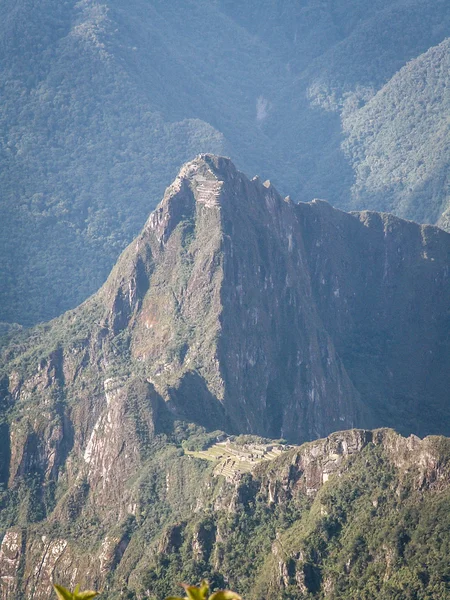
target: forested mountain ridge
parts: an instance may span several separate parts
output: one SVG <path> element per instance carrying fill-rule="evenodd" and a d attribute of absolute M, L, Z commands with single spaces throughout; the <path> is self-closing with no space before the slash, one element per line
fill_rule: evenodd
<path fill-rule="evenodd" d="M 41 497 L 31 481 L 27 492 L 21 489 L 23 504 L 17 521 L 10 511 L 2 510 L 2 540 L 0 548 L 0 599 L 52 599 L 51 582 L 56 580 L 72 587 L 75 581 L 101 590 L 104 600 L 120 596 L 133 600 L 159 599 L 177 591 L 176 580 L 195 581 L 207 577 L 214 587 L 231 586 L 249 599 L 288 598 L 299 600 L 342 600 L 357 597 L 386 600 L 412 595 L 419 600 L 449 599 L 450 591 L 448 565 L 449 537 L 449 439 L 440 437 L 403 438 L 391 430 L 341 432 L 289 451 L 273 461 L 261 463 L 252 472 L 229 479 L 214 475 L 211 463 L 194 458 L 183 449 L 183 440 L 189 442 L 189 431 L 179 426 L 174 436 L 140 441 L 141 459 L 139 474 L 115 471 L 111 462 L 102 465 L 109 494 L 116 500 L 117 489 L 125 479 L 128 505 L 116 513 L 104 502 L 101 479 L 92 484 L 90 462 L 94 455 L 84 455 L 88 468 L 82 466 L 77 479 L 62 469 L 54 500 L 48 495 L 54 483 L 49 479 Z M 110 419 L 109 436 L 124 425 L 123 417 Z"/>
<path fill-rule="evenodd" d="M 352 165 L 342 149 L 341 111 L 349 122 L 349 110 L 364 104 L 407 62 L 440 43 L 449 33 L 449 10 L 447 1 L 366 2 L 323 5 L 316 0 L 299 5 L 292 1 L 248 3 L 192 1 L 171 3 L 132 1 L 125 8 L 115 1 L 5 1 L 0 8 L 0 87 L 2 95 L 0 163 L 0 218 L 4 226 L 1 255 L 1 320 L 29 324 L 52 317 L 77 304 L 100 286 L 121 250 L 140 229 L 150 209 L 156 205 L 168 180 L 172 179 L 183 162 L 200 151 L 230 154 L 244 171 L 272 177 L 278 188 L 298 200 L 322 197 L 339 206 L 351 206 L 351 189 L 357 172 L 356 190 L 364 189 L 360 179 L 366 165 L 354 161 L 360 152 L 351 138 Z M 429 210 L 416 210 L 414 196 L 408 205 L 397 198 L 397 189 L 383 209 L 393 210 L 403 202 L 402 216 L 427 219 L 438 215 L 444 187 L 430 183 L 433 194 L 424 191 L 419 201 L 433 204 Z M 378 199 L 367 191 L 367 201 L 358 196 L 358 208 L 377 208 Z M 424 176 L 434 181 L 434 170 Z M 441 162 L 445 173 L 445 152 Z M 385 175 L 374 173 L 372 179 Z"/>
<path fill-rule="evenodd" d="M 364 107 L 349 114 L 344 120 L 344 130 L 348 136 L 345 145 L 355 164 L 356 179 L 352 194 L 352 206 L 359 208 L 371 205 L 420 222 L 438 222 L 445 225 L 450 207 L 450 188 L 448 179 L 450 148 L 450 133 L 448 117 L 450 110 L 450 96 L 448 92 L 450 81 L 450 39 L 447 39 L 401 69 Z"/>
<path fill-rule="evenodd" d="M 162 598 L 181 574 L 190 581 L 206 576 L 217 586 L 231 585 L 249 597 L 335 598 L 412 593 L 421 600 L 448 593 L 448 573 L 442 560 L 448 549 L 448 440 L 442 437 L 404 438 L 391 430 L 334 432 L 344 428 L 393 426 L 404 434 L 448 434 L 448 318 L 450 233 L 374 212 L 344 213 L 321 201 L 297 204 L 281 196 L 269 181 L 249 180 L 226 158 L 202 155 L 185 164 L 138 236 L 122 254 L 103 287 L 79 307 L 30 330 L 8 329 L 3 340 L 0 385 L 0 598 L 50 599 L 50 580 L 103 588 L 105 597 Z M 287 438 L 291 443 L 312 442 L 248 469 L 223 476 L 194 452 L 223 437 L 219 431 L 238 434 L 237 443 L 274 446 L 270 440 L 255 437 Z"/>

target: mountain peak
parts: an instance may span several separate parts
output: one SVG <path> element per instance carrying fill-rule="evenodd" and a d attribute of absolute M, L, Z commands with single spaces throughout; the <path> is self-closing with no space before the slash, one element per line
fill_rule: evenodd
<path fill-rule="evenodd" d="M 125 340 L 131 361 L 177 415 L 209 427 L 248 432 L 300 441 L 320 436 L 342 427 L 403 424 L 403 432 L 436 433 L 448 418 L 448 406 L 443 400 L 448 389 L 447 359 L 436 363 L 434 356 L 450 356 L 443 346 L 448 300 L 448 257 L 450 236 L 436 228 L 425 235 L 418 225 L 399 220 L 385 228 L 369 220 L 336 210 L 322 200 L 300 205 L 285 201 L 272 185 L 257 178 L 249 180 L 229 159 L 204 153 L 184 165 L 140 235 L 123 254 L 97 298 L 103 363 L 108 367 L 121 360 L 116 347 Z M 434 416 L 425 416 L 421 402 L 425 391 Z M 412 374 L 410 364 L 421 365 Z M 408 330 L 408 344 L 404 344 L 404 332 Z"/>
<path fill-rule="evenodd" d="M 234 179 L 238 172 L 230 159 L 209 154 L 200 154 L 194 159 L 184 164 L 172 184 L 166 189 L 163 199 L 147 220 L 146 230 L 152 230 L 155 234 L 159 243 L 163 246 L 178 224 L 183 220 L 193 218 L 198 204 L 204 205 L 209 208 L 220 207 L 223 187 L 225 182 Z"/>
<path fill-rule="evenodd" d="M 277 196 L 281 201 L 281 197 L 269 179 L 262 183 L 259 177 L 255 177 L 251 180 L 236 168 L 233 162 L 227 157 L 203 153 L 183 165 L 173 183 L 167 188 L 162 204 L 183 190 L 189 189 L 192 193 L 195 201 L 208 207 L 221 206 L 223 200 L 228 196 L 233 188 L 239 196 L 239 203 L 250 202 L 256 197 Z M 227 195 L 222 193 L 224 186 L 228 189 Z M 253 192 L 249 191 L 252 187 Z"/>
<path fill-rule="evenodd" d="M 430 298 L 446 298 L 448 282 L 445 275 L 448 236 L 436 229 L 436 241 L 423 237 L 419 226 L 399 220 L 388 232 L 319 200 L 297 205 L 282 198 L 270 182 L 244 176 L 228 158 L 203 153 L 184 165 L 149 220 L 143 233 L 120 262 L 109 283 L 107 296 L 114 299 L 108 320 L 114 333 L 130 327 L 132 357 L 145 366 L 149 381 L 184 414 L 205 425 L 224 428 L 230 422 L 233 429 L 295 440 L 317 437 L 342 426 L 392 424 L 392 418 L 384 415 L 385 398 L 411 397 L 418 407 L 404 431 L 437 432 L 423 422 L 418 397 L 424 383 L 418 370 L 416 377 L 389 379 L 386 373 L 408 369 L 408 362 L 403 355 L 402 333 L 407 327 L 410 311 L 395 290 L 413 289 L 423 300 L 413 308 L 417 313 L 413 352 L 419 365 L 433 357 L 445 311 L 444 303 Z M 437 405 L 436 414 L 448 414 L 441 403 L 446 377 L 437 376 L 435 389 L 427 393 Z M 369 343 L 381 375 L 367 376 L 372 354 L 361 357 L 358 349 Z M 390 332 L 389 347 L 378 344 L 378 327 Z M 424 281 L 405 276 L 420 269 Z M 433 252 L 437 259 L 424 265 L 424 258 Z M 194 410 L 191 397 L 203 398 Z"/>
<path fill-rule="evenodd" d="M 225 181 L 232 180 L 235 178 L 238 172 L 232 161 L 228 158 L 211 154 L 200 154 L 195 159 L 184 164 L 181 168 L 173 184 L 167 189 L 166 194 L 172 195 L 182 189 L 183 185 L 187 184 L 191 190 L 196 201 L 209 206 L 218 206 L 222 187 Z"/>
<path fill-rule="evenodd" d="M 216 210 L 219 227 L 224 217 L 219 217 L 223 210 L 233 219 L 232 215 L 237 211 L 257 212 L 261 210 L 265 200 L 268 207 L 273 208 L 283 200 L 273 185 L 269 182 L 262 183 L 258 176 L 250 181 L 247 176 L 238 170 L 229 158 L 210 154 L 200 154 L 194 159 L 184 164 L 173 182 L 166 190 L 162 200 L 147 221 L 146 230 L 151 230 L 155 233 L 159 244 L 164 245 L 174 230 L 181 221 L 195 218 L 200 206 Z"/>
<path fill-rule="evenodd" d="M 220 178 L 220 177 L 225 178 L 236 174 L 237 170 L 234 164 L 230 158 L 209 153 L 201 153 L 195 157 L 192 161 L 185 163 L 180 172 L 185 168 L 192 168 L 196 167 L 200 170 L 204 168 L 210 171 L 215 175 Z"/>

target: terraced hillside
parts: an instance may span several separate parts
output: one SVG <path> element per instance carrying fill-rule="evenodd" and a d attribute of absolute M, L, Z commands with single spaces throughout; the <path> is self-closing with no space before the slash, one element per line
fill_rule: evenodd
<path fill-rule="evenodd" d="M 274 442 L 264 443 L 256 443 L 252 442 L 236 444 L 232 438 L 228 438 L 224 441 L 220 441 L 204 450 L 194 451 L 185 450 L 185 454 L 201 459 L 213 462 L 215 465 L 213 473 L 217 476 L 221 475 L 228 479 L 233 480 L 236 476 L 253 471 L 257 465 L 265 461 L 269 461 L 273 460 L 294 447 L 293 445 L 279 444 Z"/>

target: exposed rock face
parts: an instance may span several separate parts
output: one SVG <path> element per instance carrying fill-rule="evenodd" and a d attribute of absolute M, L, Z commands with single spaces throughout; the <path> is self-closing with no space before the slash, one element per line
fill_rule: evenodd
<path fill-rule="evenodd" d="M 101 293 L 110 308 L 110 327 L 116 332 L 128 326 L 131 336 L 131 354 L 144 365 L 157 390 L 191 418 L 205 424 L 299 440 L 317 437 L 336 429 L 357 425 L 389 425 L 420 433 L 440 433 L 450 410 L 446 399 L 450 354 L 446 337 L 449 290 L 449 236 L 435 227 L 421 226 L 386 215 L 371 213 L 345 214 L 320 201 L 297 205 L 282 199 L 271 185 L 247 180 L 227 159 L 204 155 L 184 167 L 134 244 L 127 250 Z"/>
<path fill-rule="evenodd" d="M 10 444 L 2 442 L 1 453 L 9 459 L 9 468 L 0 471 L 10 482 L 36 467 L 52 479 L 72 448 L 84 457 L 89 485 L 97 485 L 100 475 L 107 483 L 111 468 L 125 474 L 137 467 L 139 451 L 132 444 L 133 435 L 121 424 L 134 421 L 137 409 L 147 440 L 153 436 L 155 415 L 167 406 L 175 415 L 210 427 L 287 438 L 296 442 L 325 435 L 334 430 L 356 426 L 394 426 L 406 433 L 448 433 L 450 353 L 448 335 L 449 266 L 450 236 L 435 227 L 421 226 L 386 215 L 367 213 L 345 214 L 320 201 L 297 205 L 281 198 L 271 184 L 248 179 L 227 159 L 204 155 L 185 165 L 137 239 L 130 245 L 97 295 L 26 342 L 13 345 L 5 352 L 6 370 L 2 392 L 4 408 L 22 411 L 21 406 L 38 401 L 39 409 L 34 417 L 12 422 L 9 431 Z M 40 356 L 32 357 L 31 347 L 40 347 Z M 138 400 L 129 405 L 130 389 Z M 44 345 L 57 347 L 47 353 Z M 115 371 L 126 371 L 117 379 Z"/>
<path fill-rule="evenodd" d="M 303 205 L 303 237 L 313 283 L 315 301 L 325 327 L 329 333 L 353 383 L 372 412 L 372 424 L 394 426 L 404 433 L 449 433 L 440 426 L 448 420 L 448 409 L 446 374 L 449 364 L 448 317 L 446 313 L 449 300 L 449 236 L 435 227 L 425 226 L 401 220 L 391 215 L 368 212 L 354 213 L 354 221 L 348 214 L 332 210 L 324 202 Z"/>
<path fill-rule="evenodd" d="M 86 585 L 103 588 L 114 573 L 138 585 L 141 569 L 153 564 L 159 557 L 178 556 L 187 543 L 189 558 L 203 565 L 211 562 L 217 572 L 226 574 L 226 560 L 222 547 L 234 529 L 224 531 L 224 516 L 251 514 L 255 504 L 266 505 L 268 511 L 293 509 L 300 498 L 305 498 L 312 505 L 311 518 L 327 517 L 327 509 L 320 495 L 323 489 L 333 489 L 344 476 L 351 475 L 361 465 L 369 477 L 373 467 L 369 463 L 370 454 L 378 451 L 377 460 L 385 470 L 394 469 L 390 487 L 395 495 L 407 492 L 411 496 L 417 493 L 420 499 L 439 498 L 438 493 L 448 493 L 450 478 L 449 444 L 445 438 L 428 437 L 422 440 L 414 436 L 405 439 L 391 430 L 355 430 L 333 433 L 327 438 L 308 443 L 268 463 L 259 463 L 250 479 L 243 477 L 230 484 L 222 478 L 212 480 L 209 471 L 203 475 L 201 487 L 196 490 L 197 505 L 194 517 L 192 507 L 186 506 L 182 515 L 187 518 L 181 522 L 173 517 L 168 526 L 156 530 L 150 541 L 144 533 L 145 546 L 140 551 L 138 562 L 131 555 L 142 542 L 139 529 L 133 533 L 120 532 L 109 524 L 109 533 L 104 536 L 104 522 L 100 526 L 96 542 L 88 552 L 82 550 L 76 540 L 12 528 L 3 535 L 0 551 L 0 599 L 11 600 L 23 592 L 24 597 L 46 600 L 52 597 L 51 582 L 57 580 L 73 587 L 80 580 Z M 288 530 L 287 535 L 277 533 L 265 566 L 255 574 L 263 577 L 264 592 L 257 588 L 262 597 L 278 597 L 283 589 L 294 585 L 301 593 L 325 591 L 332 583 L 323 579 L 320 568 L 308 560 L 302 546 L 302 534 L 293 537 Z M 381 498 L 381 515 L 391 508 L 387 501 Z M 372 501 L 376 511 L 378 500 L 376 496 Z M 391 549 L 387 546 L 382 552 L 390 553 Z M 189 525 L 189 519 L 198 520 Z M 182 493 L 179 487 L 174 493 Z M 385 564 L 389 568 L 388 556 Z"/>
<path fill-rule="evenodd" d="M 22 535 L 20 531 L 10 530 L 5 533 L 0 548 L 0 597 L 3 599 L 12 598 L 17 595 L 18 587 L 18 572 L 23 551 L 22 544 Z"/>
<path fill-rule="evenodd" d="M 397 497 L 418 493 L 422 499 L 429 495 L 437 502 L 448 492 L 450 469 L 447 451 L 445 460 L 439 450 L 440 439 L 431 437 L 422 440 L 413 435 L 405 439 L 387 428 L 373 431 L 356 430 L 336 433 L 323 440 L 304 445 L 293 454 L 290 463 L 284 465 L 284 469 L 256 472 L 260 485 L 258 492 L 270 502 L 287 505 L 299 494 L 305 494 L 317 500 L 320 511 L 315 518 L 329 518 L 329 506 L 321 500 L 319 493 L 328 480 L 334 482 L 352 471 L 348 459 L 357 460 L 365 449 L 377 447 L 386 458 L 384 473 L 394 466 L 395 474 L 391 483 Z M 264 598 L 280 594 L 280 590 L 293 587 L 303 594 L 311 593 L 315 597 L 326 597 L 332 593 L 336 574 L 330 573 L 324 579 L 318 550 L 313 562 L 307 559 L 303 550 L 304 532 L 299 529 L 297 539 L 291 534 L 287 537 L 278 535 L 272 546 L 272 555 L 266 562 L 265 569 L 271 570 L 270 577 L 265 576 Z M 386 580 L 395 573 L 399 565 L 392 566 L 394 551 L 387 540 L 382 548 L 376 548 L 378 555 L 374 560 L 382 562 Z M 372 501 L 373 515 L 377 513 L 380 498 L 374 497 Z M 353 566 L 350 558 L 345 567 L 347 575 Z M 366 459 L 366 467 L 368 474 L 371 469 Z M 334 474 L 338 478 L 329 480 Z M 381 498 L 381 504 L 386 500 Z"/>
<path fill-rule="evenodd" d="M 86 582 L 103 584 L 105 571 L 120 564 L 132 534 L 111 529 L 117 524 L 140 518 L 144 494 L 154 495 L 157 503 L 177 504 L 179 490 L 191 483 L 182 466 L 144 479 L 162 435 L 174 435 L 179 420 L 230 431 L 286 438 L 297 443 L 351 427 L 393 426 L 408 434 L 450 433 L 448 395 L 450 367 L 448 320 L 450 235 L 440 230 L 373 213 L 345 214 L 320 201 L 298 205 L 280 197 L 271 184 L 248 179 L 227 159 L 203 155 L 184 166 L 139 236 L 124 252 L 103 288 L 83 305 L 47 325 L 19 335 L 3 350 L 5 368 L 0 383 L 0 458 L 0 482 L 11 491 L 26 489 L 25 501 L 7 527 L 47 519 L 56 527 L 61 523 L 102 523 L 102 531 L 96 534 L 98 569 L 61 534 L 38 533 L 18 539 L 18 530 L 9 528 L 3 546 L 2 599 L 13 597 L 16 573 L 29 572 L 20 589 L 31 597 L 47 599 L 51 576 L 71 580 L 83 571 Z M 267 504 L 277 504 L 296 485 L 310 498 L 350 455 L 378 439 L 365 431 L 317 443 L 267 483 Z M 191 545 L 196 556 L 208 557 L 218 530 L 198 528 Z M 215 498 L 216 508 L 233 510 L 246 501 L 242 489 L 230 498 Z M 425 481 L 430 471 L 439 482 L 439 465 L 423 454 L 418 480 Z M 403 442 L 393 449 L 393 462 L 416 450 L 414 437 L 405 451 Z M 299 578 L 307 589 L 315 574 L 306 567 Z M 191 511 L 202 510 L 203 497 L 190 502 Z M 42 572 L 32 575 L 32 566 L 39 557 Z M 165 476 L 165 490 L 154 482 Z M 288 564 L 283 578 L 291 578 Z"/>

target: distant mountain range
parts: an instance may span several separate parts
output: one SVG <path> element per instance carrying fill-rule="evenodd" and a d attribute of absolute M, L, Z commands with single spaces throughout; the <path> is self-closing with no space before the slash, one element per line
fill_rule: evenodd
<path fill-rule="evenodd" d="M 202 151 L 230 155 L 245 172 L 271 178 L 276 186 L 295 201 L 324 198 L 337 207 L 391 211 L 403 217 L 448 226 L 448 46 L 450 6 L 445 0 L 417 0 L 326 3 L 316 0 L 300 3 L 289 0 L 238 3 L 230 0 L 155 1 L 133 0 L 124 5 L 115 1 L 4 0 L 0 7 L 0 220 L 3 225 L 0 252 L 0 321 L 31 324 L 54 317 L 78 304 L 100 287 L 121 251 L 137 233 L 183 162 Z"/>
<path fill-rule="evenodd" d="M 405 65 L 373 98 L 361 108 L 352 112 L 343 119 L 344 132 L 348 135 L 344 147 L 352 159 L 357 179 L 352 189 L 351 205 L 360 208 L 375 206 L 379 210 L 386 210 L 419 222 L 437 223 L 444 228 L 448 226 L 450 211 L 449 157 L 450 153 L 450 128 L 449 124 L 450 104 L 450 38 Z"/>

